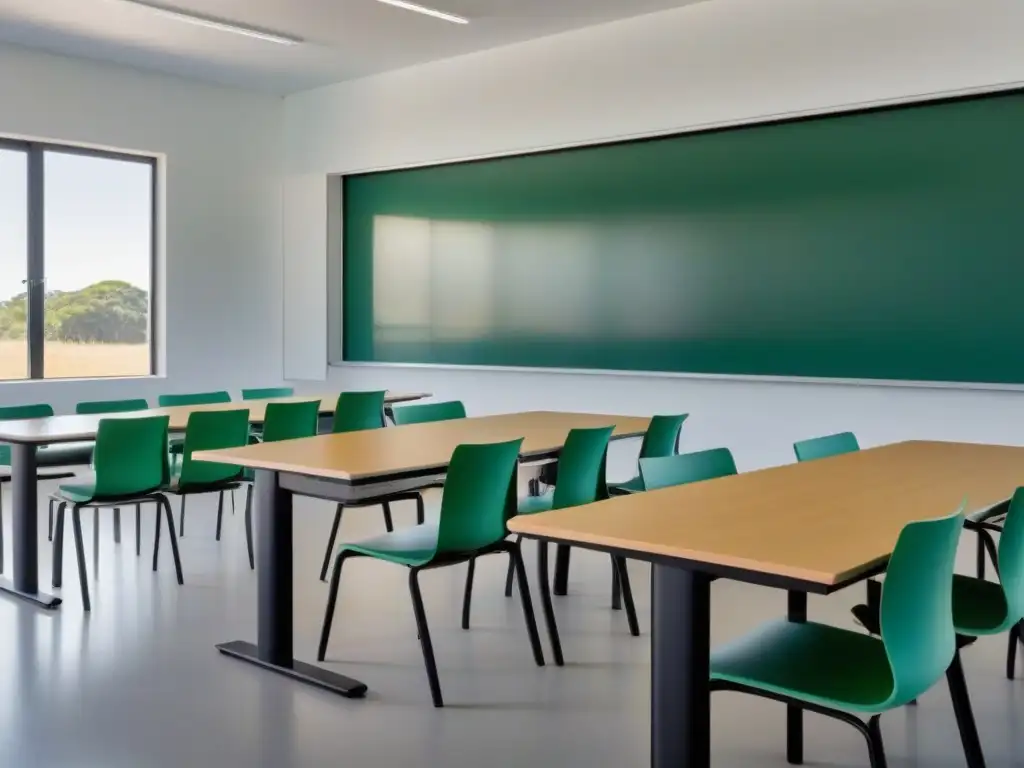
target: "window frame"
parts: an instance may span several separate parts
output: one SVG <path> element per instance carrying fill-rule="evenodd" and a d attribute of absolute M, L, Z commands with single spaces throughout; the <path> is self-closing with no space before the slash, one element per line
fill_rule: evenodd
<path fill-rule="evenodd" d="M 157 156 L 63 144 L 55 142 L 14 139 L 0 136 L 0 149 L 25 152 L 27 164 L 27 226 L 26 273 L 26 338 L 28 361 L 28 374 L 26 378 L 3 380 L 0 384 L 24 381 L 58 381 L 67 379 L 45 378 L 45 155 L 50 152 L 137 163 L 150 167 L 149 309 L 148 336 L 149 365 L 147 373 L 136 376 L 117 375 L 80 377 L 71 378 L 104 379 L 139 378 L 156 375 L 158 364 L 157 334 L 158 270 L 159 163 Z"/>

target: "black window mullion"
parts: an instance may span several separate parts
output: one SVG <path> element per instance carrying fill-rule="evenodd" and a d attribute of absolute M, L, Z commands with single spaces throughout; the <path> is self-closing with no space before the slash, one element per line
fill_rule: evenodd
<path fill-rule="evenodd" d="M 28 248 L 27 283 L 27 323 L 26 336 L 28 341 L 29 375 L 30 379 L 42 379 L 44 375 L 44 341 L 45 321 L 44 317 L 45 285 L 44 256 L 45 252 L 44 185 L 44 151 L 41 146 L 33 145 L 29 147 L 28 162 Z"/>

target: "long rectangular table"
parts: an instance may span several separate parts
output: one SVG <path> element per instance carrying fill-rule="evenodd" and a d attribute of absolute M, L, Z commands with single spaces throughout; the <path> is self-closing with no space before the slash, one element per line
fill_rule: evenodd
<path fill-rule="evenodd" d="M 362 682 L 295 659 L 293 651 L 293 495 L 311 496 L 347 503 L 423 488 L 442 480 L 453 452 L 459 444 L 496 442 L 524 438 L 520 455 L 523 460 L 556 459 L 571 429 L 614 425 L 614 439 L 641 436 L 646 430 L 651 419 L 623 416 L 542 412 L 529 412 L 396 427 L 197 453 L 198 459 L 243 465 L 256 470 L 254 505 L 257 533 L 258 622 L 256 643 L 238 640 L 216 646 L 222 653 L 349 697 L 363 696 L 368 688 Z"/>
<path fill-rule="evenodd" d="M 1024 448 L 935 442 L 906 442 L 830 458 L 764 470 L 513 519 L 508 527 L 525 536 L 609 552 L 652 563 L 651 673 L 651 765 L 655 768 L 708 768 L 710 761 L 709 657 L 710 583 L 715 576 L 788 590 L 790 620 L 806 620 L 806 593 L 829 594 L 883 570 L 904 524 L 953 512 L 966 499 L 970 510 L 980 514 L 998 509 L 1024 481 Z M 787 751 L 791 763 L 802 762 L 802 723 L 800 709 L 789 707 Z"/>
<path fill-rule="evenodd" d="M 64 415 L 33 419 L 0 421 L 0 442 L 11 444 L 11 473 L 13 552 L 13 579 L 0 579 L 0 590 L 50 609 L 56 609 L 62 603 L 60 598 L 38 590 L 38 562 L 37 519 L 38 514 L 36 449 L 45 445 L 94 440 L 100 420 L 107 418 L 133 418 L 162 415 L 169 416 L 169 429 L 174 432 L 184 431 L 191 413 L 199 411 L 224 410 L 248 408 L 250 423 L 263 424 L 267 405 L 271 403 L 321 400 L 320 415 L 333 414 L 338 396 L 336 392 L 330 395 L 293 396 L 217 404 L 167 407 L 132 412 L 90 415 Z M 429 396 L 425 393 L 387 392 L 386 404 L 414 401 Z"/>

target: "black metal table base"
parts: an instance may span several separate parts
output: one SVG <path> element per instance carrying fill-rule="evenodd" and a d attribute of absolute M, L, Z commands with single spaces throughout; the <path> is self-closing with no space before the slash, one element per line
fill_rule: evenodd
<path fill-rule="evenodd" d="M 315 665 L 295 660 L 289 665 L 281 665 L 260 659 L 256 644 L 238 640 L 217 645 L 217 650 L 223 654 L 258 666 L 277 673 L 349 698 L 362 698 L 368 690 L 366 684 L 339 674 L 331 672 Z"/>
<path fill-rule="evenodd" d="M 8 594 L 46 609 L 55 610 L 62 604 L 62 598 L 36 591 L 30 592 L 17 589 L 10 579 L 0 579 L 0 592 Z"/>

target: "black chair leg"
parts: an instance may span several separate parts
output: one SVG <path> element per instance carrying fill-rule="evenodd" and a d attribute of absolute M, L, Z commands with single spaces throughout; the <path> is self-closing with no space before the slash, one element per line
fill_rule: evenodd
<path fill-rule="evenodd" d="M 221 539 L 222 524 L 224 501 L 224 491 L 220 491 L 218 497 L 218 502 L 215 538 L 218 543 Z"/>
<path fill-rule="evenodd" d="M 159 549 L 162 527 L 162 516 L 159 509 L 158 509 L 156 517 L 153 554 L 152 563 L 152 569 L 155 573 L 158 568 Z M 184 497 L 182 497 L 182 501 L 184 502 Z"/>
<path fill-rule="evenodd" d="M 621 610 L 622 606 L 621 595 L 621 588 L 618 569 L 615 556 L 611 554 L 612 572 L 612 591 L 611 604 L 612 610 Z"/>
<path fill-rule="evenodd" d="M 231 505 L 231 510 L 233 516 L 236 512 L 235 493 L 234 488 L 230 491 Z"/>
<path fill-rule="evenodd" d="M 254 550 L 252 520 L 252 499 L 253 487 L 251 484 L 247 487 L 244 514 L 245 519 L 244 522 L 245 526 L 247 550 L 250 567 L 254 571 Z"/>
<path fill-rule="evenodd" d="M 323 623 L 317 657 L 318 661 L 324 661 L 333 620 L 343 564 L 348 553 L 343 551 L 336 558 L 329 587 L 328 600 Z"/>
<path fill-rule="evenodd" d="M 1007 679 L 1012 680 L 1015 678 L 1015 665 L 1018 643 L 1022 642 L 1022 622 L 1019 622 L 1010 629 L 1007 653 L 1006 670 Z"/>
<path fill-rule="evenodd" d="M 83 541 L 81 527 L 81 522 L 80 507 L 76 505 L 72 509 L 72 520 L 80 584 L 84 611 L 91 611 L 91 603 L 90 599 Z"/>
<path fill-rule="evenodd" d="M 137 557 L 141 555 L 141 504 L 135 504 L 135 522 L 136 544 L 136 551 Z"/>
<path fill-rule="evenodd" d="M 516 570 L 521 602 L 533 654 L 537 665 L 544 666 L 545 662 L 530 591 L 520 545 L 509 543 L 509 550 L 510 559 Z"/>
<path fill-rule="evenodd" d="M 880 715 L 874 715 L 869 720 L 867 724 L 867 736 L 871 768 L 887 768 L 887 764 L 880 726 Z"/>
<path fill-rule="evenodd" d="M 968 768 L 985 768 L 985 761 L 973 714 L 962 666 L 959 649 L 946 673 L 951 696 Z"/>
<path fill-rule="evenodd" d="M 334 549 L 336 537 L 339 529 L 344 509 L 344 505 L 339 503 L 336 507 L 336 512 L 329 537 L 320 575 L 320 581 L 326 581 L 326 576 Z"/>
<path fill-rule="evenodd" d="M 977 577 L 980 579 L 985 579 L 986 563 L 986 558 L 984 544 L 980 534 L 979 533 L 977 541 Z"/>
<path fill-rule="evenodd" d="M 169 537 L 176 574 L 177 581 L 179 585 L 183 585 L 183 576 L 178 546 L 173 524 L 173 513 L 169 501 L 165 498 L 158 500 L 158 517 L 160 512 L 159 507 L 163 507 L 167 517 Z"/>
<path fill-rule="evenodd" d="M 120 508 L 115 507 L 113 510 L 113 517 L 114 539 L 115 544 L 120 544 L 121 540 L 121 521 Z"/>
<path fill-rule="evenodd" d="M 62 584 L 62 575 L 64 532 L 64 522 L 66 503 L 62 502 L 57 506 L 56 515 L 56 524 L 53 538 L 52 571 L 52 586 L 55 588 L 61 588 Z"/>
<path fill-rule="evenodd" d="M 505 586 L 505 597 L 511 597 L 512 593 L 512 588 L 515 571 L 513 562 L 510 560 L 508 567 Z M 522 537 L 521 535 L 517 535 L 515 542 L 516 547 L 521 547 Z"/>
<path fill-rule="evenodd" d="M 178 536 L 183 537 L 184 535 L 184 526 L 186 506 L 187 497 L 183 494 L 181 497 L 181 503 L 179 515 L 179 531 Z"/>
<path fill-rule="evenodd" d="M 412 567 L 409 576 L 409 585 L 420 642 L 434 706 L 438 708 L 443 707 L 443 702 L 434 655 L 418 580 L 419 570 Z"/>
<path fill-rule="evenodd" d="M 538 575 L 545 618 L 554 659 L 557 666 L 564 666 L 564 661 L 551 595 L 548 561 L 548 543 L 544 541 L 538 541 Z"/>
<path fill-rule="evenodd" d="M 640 635 L 639 626 L 629 578 L 627 562 L 624 557 L 614 556 L 612 558 L 614 570 L 618 575 L 618 585 L 621 591 L 626 610 L 627 621 L 631 635 L 635 637 Z"/>
<path fill-rule="evenodd" d="M 416 495 L 416 504 L 417 524 L 421 525 L 425 524 L 425 503 L 421 493 Z"/>
<path fill-rule="evenodd" d="M 469 560 L 465 583 L 462 613 L 462 628 L 467 631 L 470 627 L 471 604 L 473 583 L 475 574 L 476 559 Z"/>
<path fill-rule="evenodd" d="M 51 498 L 49 501 L 49 510 L 48 541 L 52 542 L 54 537 L 54 509 L 55 501 Z"/>
<path fill-rule="evenodd" d="M 570 546 L 565 544 L 557 544 L 556 551 L 553 586 L 553 591 L 556 596 L 563 596 L 567 595 L 567 591 L 571 550 Z"/>
<path fill-rule="evenodd" d="M 382 504 L 384 521 L 386 530 L 389 534 L 394 531 L 394 525 L 389 502 L 383 502 Z"/>

